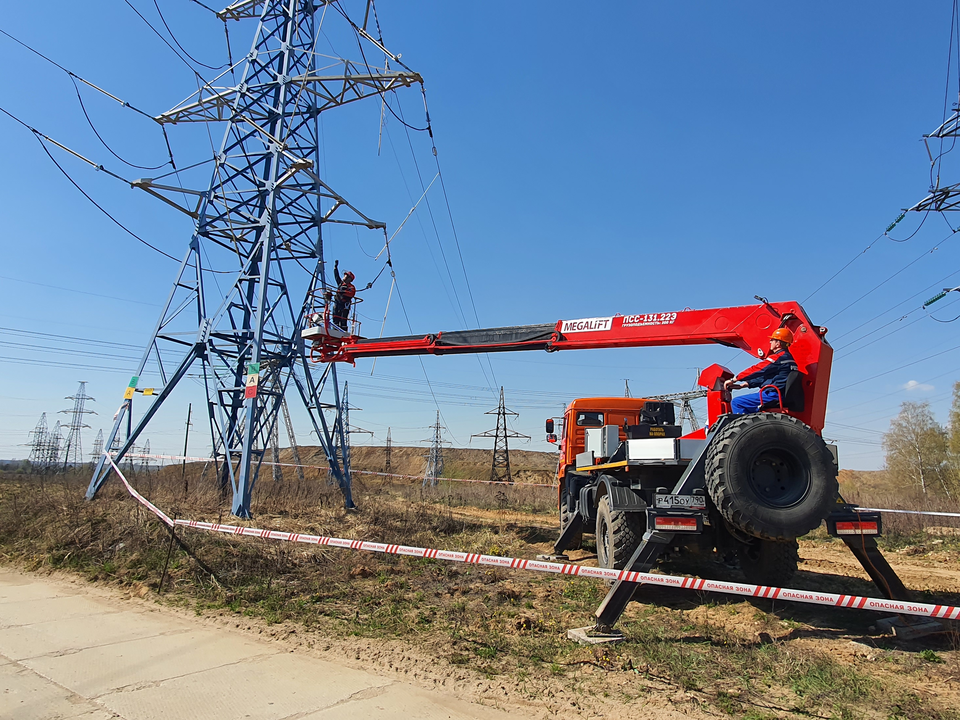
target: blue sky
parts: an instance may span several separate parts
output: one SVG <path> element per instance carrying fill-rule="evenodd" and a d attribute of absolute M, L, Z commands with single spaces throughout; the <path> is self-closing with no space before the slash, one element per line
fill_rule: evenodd
<path fill-rule="evenodd" d="M 936 128 L 957 97 L 957 38 L 951 76 L 947 75 L 952 3 L 930 2 L 922 13 L 905 3 L 781 5 L 768 3 L 507 3 L 381 2 L 377 7 L 385 44 L 424 77 L 446 196 L 437 182 L 391 245 L 403 307 L 393 299 L 384 330 L 389 335 L 465 327 L 550 322 L 565 318 L 749 304 L 755 295 L 802 302 L 815 322 L 826 325 L 837 352 L 825 436 L 839 441 L 842 467 L 874 469 L 882 465 L 881 435 L 904 400 L 926 400 L 945 422 L 952 383 L 960 379 L 960 323 L 940 323 L 960 315 L 960 292 L 938 302 L 927 315 L 919 306 L 941 287 L 960 285 L 959 215 L 909 215 L 886 237 L 880 236 L 902 209 L 923 198 L 930 184 L 930 164 L 920 137 Z M 69 184 L 26 129 L 2 115 L 4 261 L 0 272 L 0 349 L 8 379 L 0 393 L 0 457 L 26 457 L 28 433 L 43 411 L 52 422 L 82 379 L 97 400 L 84 446 L 110 421 L 174 276 L 175 265 L 124 234 Z M 747 355 L 719 347 L 492 355 L 492 374 L 474 357 L 380 359 L 340 373 L 350 382 L 354 424 L 401 445 L 428 439 L 437 408 L 424 377 L 425 368 L 453 446 L 493 427 L 499 384 L 519 416 L 513 427 L 534 439 L 515 448 L 546 450 L 542 421 L 575 396 L 622 394 L 626 378 L 635 395 L 690 390 L 698 368 L 717 361 L 737 371 L 752 362 Z M 169 109 L 197 88 L 193 74 L 121 0 L 45 5 L 21 3 L 6 9 L 0 28 L 151 115 Z M 387 117 L 378 155 L 379 102 L 333 110 L 324 117 L 324 177 L 364 212 L 396 229 L 437 170 L 428 139 Z M 89 128 L 67 75 L 1 35 L 0 107 L 128 180 L 157 172 L 129 168 L 112 156 Z M 180 257 L 192 232 L 190 219 L 52 147 L 53 156 L 90 195 L 137 234 Z M 123 158 L 147 166 L 166 161 L 164 139 L 153 122 L 85 88 L 83 102 L 102 137 Z M 227 61 L 222 24 L 191 0 L 160 0 L 160 6 L 177 39 L 195 58 L 214 66 Z M 366 282 L 379 271 L 380 238 L 350 231 L 330 235 L 326 254 Z M 187 402 L 200 402 L 196 386 L 184 386 L 145 433 L 155 451 L 178 452 Z M 198 128 L 174 127 L 169 134 L 180 166 L 210 157 L 210 142 Z M 361 304 L 365 334 L 378 334 L 390 283 L 381 278 Z M 249 48 L 255 23 L 229 25 L 235 60 Z M 395 99 L 412 125 L 424 124 L 419 92 Z M 960 164 L 948 153 L 941 164 L 941 185 L 960 182 Z M 337 42 L 332 26 L 326 53 L 356 58 L 355 46 Z M 162 31 L 156 10 L 148 0 L 130 2 Z M 203 454 L 210 442 L 197 426 L 191 451 Z"/>

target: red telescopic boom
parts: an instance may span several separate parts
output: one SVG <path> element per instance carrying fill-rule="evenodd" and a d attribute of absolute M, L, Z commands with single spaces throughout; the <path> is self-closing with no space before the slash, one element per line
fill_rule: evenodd
<path fill-rule="evenodd" d="M 781 326 L 791 329 L 795 339 L 790 350 L 803 376 L 804 410 L 792 413 L 820 434 L 823 428 L 833 351 L 825 339 L 826 329 L 812 323 L 798 302 L 781 302 L 734 307 L 561 320 L 556 323 L 459 331 L 374 339 L 350 335 L 340 337 L 324 332 L 323 326 L 303 330 L 302 337 L 313 342 L 311 358 L 318 362 L 354 362 L 360 358 L 431 354 L 456 354 L 535 350 L 558 351 L 563 350 L 717 344 L 740 348 L 754 357 L 763 359 L 768 353 L 770 333 Z M 723 411 L 729 411 L 729 395 L 722 390 L 722 380 L 733 376 L 726 368 L 716 365 L 701 373 L 700 384 L 708 388 L 708 410 L 711 422 Z"/>

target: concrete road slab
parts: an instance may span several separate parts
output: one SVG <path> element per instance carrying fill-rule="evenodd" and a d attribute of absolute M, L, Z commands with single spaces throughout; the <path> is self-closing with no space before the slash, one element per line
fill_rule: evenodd
<path fill-rule="evenodd" d="M 453 720 L 503 720 L 508 716 L 503 710 L 467 703 L 461 700 L 401 684 L 394 684 L 376 693 L 360 693 L 332 707 L 301 717 L 297 720 L 355 720 L 359 718 L 374 718 L 378 720 L 431 720 L 437 718 Z"/>
<path fill-rule="evenodd" d="M 188 633 L 158 636 L 85 649 L 67 655 L 55 656 L 48 655 L 24 660 L 22 664 L 62 685 L 72 691 L 87 697 L 96 697 L 117 689 L 142 684 L 159 683 L 172 678 L 211 669 L 263 654 L 276 654 L 277 650 L 267 645 L 245 640 L 236 635 L 206 630 L 197 630 Z"/>
<path fill-rule="evenodd" d="M 179 623 L 168 617 L 161 618 L 155 613 L 133 614 L 111 612 L 98 615 L 88 622 L 77 622 L 77 618 L 54 619 L 27 625 L 0 628 L 0 653 L 14 660 L 21 660 L 54 654 L 66 654 L 84 649 L 109 645 L 126 641 L 153 637 L 163 634 L 187 633 L 191 630 L 190 624 L 184 621 Z M 0 618 L 4 611 L 0 607 Z"/>
<path fill-rule="evenodd" d="M 114 693 L 98 698 L 104 706 L 125 717 L 135 717 L 139 720 L 185 720 L 209 715 L 201 708 L 216 709 L 216 716 L 226 718 L 248 718 L 252 720 L 275 720 L 312 711 L 344 702 L 357 693 L 376 691 L 391 682 L 362 671 L 347 669 L 311 658 L 286 653 L 256 659 L 180 677 L 138 690 Z"/>
<path fill-rule="evenodd" d="M 82 586 L 69 586 L 59 580 L 2 570 L 0 578 L 0 712 L 0 717 L 21 720 L 106 720 L 171 720 L 212 717 L 222 720 L 278 720 L 285 718 L 324 720 L 364 717 L 404 720 L 493 720 L 508 717 L 505 713 L 359 669 L 349 668 L 224 628 L 199 627 L 190 619 L 154 606 L 125 601 L 91 590 L 87 597 Z M 511 718 L 531 717 L 512 713 Z"/>
<path fill-rule="evenodd" d="M 52 718 L 96 720 L 111 718 L 113 714 L 92 702 L 72 693 L 65 693 L 63 689 L 25 668 L 14 663 L 0 664 L 0 718 L 9 718 L 19 720 L 47 720 Z"/>
<path fill-rule="evenodd" d="M 60 597 L 66 595 L 75 595 L 79 592 L 62 584 L 53 584 L 42 582 L 38 582 L 36 578 L 16 572 L 0 568 L 0 603 L 7 602 Z"/>
<path fill-rule="evenodd" d="M 13 627 L 48 621 L 53 619 L 76 618 L 87 616 L 101 616 L 108 613 L 116 612 L 115 608 L 97 599 L 71 595 L 63 595 L 56 597 L 11 601 L 0 604 L 0 627 Z"/>

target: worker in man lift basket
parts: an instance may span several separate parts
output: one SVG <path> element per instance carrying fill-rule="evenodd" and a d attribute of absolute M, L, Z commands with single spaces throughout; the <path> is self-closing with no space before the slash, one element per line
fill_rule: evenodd
<path fill-rule="evenodd" d="M 762 399 L 760 391 L 739 396 L 732 399 L 731 407 L 734 414 L 756 413 L 764 403 L 772 402 L 776 403 L 785 394 L 787 378 L 791 372 L 797 370 L 797 365 L 789 350 L 789 346 L 794 340 L 793 334 L 788 328 L 777 328 L 770 337 L 770 346 L 768 356 L 755 365 L 739 373 L 736 377 L 726 381 L 724 386 L 728 391 L 745 387 L 756 388 L 772 385 L 779 389 L 780 395 L 772 387 L 762 391 Z"/>
<path fill-rule="evenodd" d="M 342 331 L 347 332 L 350 309 L 357 290 L 352 282 L 355 278 L 354 272 L 346 271 L 341 279 L 338 268 L 338 259 L 334 265 L 334 278 L 338 285 L 334 298 L 332 317 L 332 324 Z"/>

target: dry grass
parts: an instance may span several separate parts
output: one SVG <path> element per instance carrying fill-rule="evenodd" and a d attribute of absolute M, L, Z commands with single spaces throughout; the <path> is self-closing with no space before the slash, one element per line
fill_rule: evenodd
<path fill-rule="evenodd" d="M 704 605 L 687 595 L 664 593 L 655 605 L 632 604 L 621 623 L 630 641 L 614 647 L 594 649 L 575 646 L 565 640 L 566 628 L 588 624 L 607 587 L 586 579 L 521 574 L 498 569 L 186 531 L 182 534 L 191 551 L 216 573 L 216 580 L 183 551 L 174 548 L 161 599 L 203 613 L 229 614 L 294 627 L 311 637 L 402 643 L 436 659 L 449 671 L 495 679 L 521 698 L 570 697 L 578 708 L 598 714 L 664 693 L 678 695 L 690 710 L 699 707 L 738 717 L 834 717 L 959 718 L 949 702 L 921 696 L 912 686 L 933 680 L 955 689 L 960 662 L 946 640 L 932 647 L 929 657 L 894 646 L 879 646 L 870 662 L 836 654 L 813 626 L 739 602 Z M 553 537 L 540 526 L 555 522 L 552 489 L 460 485 L 423 489 L 418 485 L 359 479 L 355 488 L 362 512 L 345 513 L 339 491 L 317 475 L 300 484 L 262 482 L 255 496 L 256 526 L 316 534 L 523 557 Z M 88 475 L 50 479 L 11 475 L 0 477 L 0 551 L 5 560 L 35 570 L 66 569 L 96 581 L 157 593 L 170 539 L 167 531 L 111 480 L 93 504 L 82 500 Z M 186 494 L 177 469 L 131 478 L 140 490 L 168 512 L 197 519 L 237 522 L 209 478 L 190 467 Z M 511 513 L 527 516 L 538 522 L 511 520 Z M 459 511 L 468 507 L 478 511 L 476 518 Z"/>

